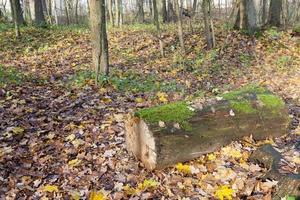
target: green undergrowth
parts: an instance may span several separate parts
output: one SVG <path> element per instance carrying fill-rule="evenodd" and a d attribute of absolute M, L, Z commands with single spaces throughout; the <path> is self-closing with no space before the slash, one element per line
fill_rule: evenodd
<path fill-rule="evenodd" d="M 194 111 L 190 110 L 187 103 L 180 101 L 182 102 L 177 102 L 164 105 L 157 106 L 152 108 L 148 108 L 142 109 L 138 111 L 134 114 L 149 123 L 159 123 L 159 121 L 162 121 L 166 123 L 177 123 L 185 130 L 190 130 L 190 126 L 188 122 L 188 120 L 194 115 Z"/>
<path fill-rule="evenodd" d="M 120 92 L 130 92 L 134 93 L 157 92 L 159 91 L 164 92 L 184 92 L 185 88 L 184 86 L 179 84 L 174 80 L 166 81 L 158 79 L 156 75 L 152 74 L 145 76 L 135 72 L 131 71 L 124 72 L 112 71 L 110 76 L 100 75 L 99 78 L 100 85 L 104 87 L 111 86 Z M 73 87 L 82 87 L 92 82 L 95 78 L 95 73 L 91 71 L 87 70 L 81 70 L 83 71 L 78 71 L 72 76 L 70 78 L 67 85 Z"/>
<path fill-rule="evenodd" d="M 0 65 L 0 85 L 13 84 L 21 84 L 23 80 L 24 82 L 25 77 L 21 72 L 16 69 L 11 67 L 9 68 L 4 68 L 4 67 Z"/>

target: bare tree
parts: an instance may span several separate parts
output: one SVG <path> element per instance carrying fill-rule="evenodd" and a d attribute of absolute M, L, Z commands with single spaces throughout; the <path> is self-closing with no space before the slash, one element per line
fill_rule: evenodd
<path fill-rule="evenodd" d="M 109 18 L 110 22 L 112 25 L 112 26 L 116 25 L 114 23 L 113 8 L 113 1 L 112 0 L 108 0 L 107 3 L 108 3 L 107 8 L 108 6 Z"/>
<path fill-rule="evenodd" d="M 168 17 L 167 13 L 166 0 L 161 0 L 162 8 L 161 12 L 162 14 L 162 18 L 164 23 L 168 22 Z"/>
<path fill-rule="evenodd" d="M 156 0 L 152 0 L 153 5 L 154 17 L 154 23 L 156 27 L 157 35 L 157 36 L 159 40 L 160 52 L 162 57 L 164 57 L 163 41 L 162 40 L 161 35 L 160 24 L 159 26 L 158 12 L 157 7 Z"/>
<path fill-rule="evenodd" d="M 10 0 L 11 8 L 11 12 L 13 17 L 16 13 L 16 19 L 19 25 L 24 24 L 25 24 L 25 21 L 23 15 L 23 11 L 21 7 L 20 0 L 15 0 L 17 1 L 11 0 Z M 12 7 L 15 6 L 15 8 Z"/>
<path fill-rule="evenodd" d="M 181 50 L 184 55 L 185 53 L 185 49 L 183 35 L 182 19 L 182 15 L 181 11 L 178 0 L 176 0 L 174 1 L 175 7 L 177 18 L 178 33 L 180 44 Z M 181 0 L 180 1 L 181 3 Z"/>
<path fill-rule="evenodd" d="M 211 0 L 203 0 L 202 5 L 204 21 L 205 28 L 205 32 L 207 44 L 208 49 L 214 48 L 215 46 L 215 41 L 214 30 L 213 23 L 211 17 Z"/>

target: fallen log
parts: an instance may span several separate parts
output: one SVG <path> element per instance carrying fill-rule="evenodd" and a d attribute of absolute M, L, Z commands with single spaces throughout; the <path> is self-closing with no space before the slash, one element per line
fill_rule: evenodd
<path fill-rule="evenodd" d="M 151 108 L 142 109 L 129 116 L 126 121 L 126 143 L 128 151 L 131 152 L 144 163 L 145 167 L 149 169 L 161 168 L 196 158 L 203 154 L 211 152 L 223 146 L 228 144 L 232 141 L 242 139 L 243 137 L 252 135 L 254 139 L 260 140 L 270 136 L 278 137 L 286 133 L 287 127 L 289 123 L 289 117 L 287 108 L 282 100 L 264 88 L 249 86 L 244 88 L 224 94 L 222 96 L 206 100 L 202 99 L 196 99 L 191 102 L 177 102 Z"/>

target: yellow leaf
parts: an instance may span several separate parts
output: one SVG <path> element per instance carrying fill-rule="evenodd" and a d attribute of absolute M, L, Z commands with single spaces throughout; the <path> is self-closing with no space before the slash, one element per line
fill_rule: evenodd
<path fill-rule="evenodd" d="M 140 98 L 142 97 L 138 97 L 135 99 L 136 103 L 140 103 L 144 102 L 144 99 Z"/>
<path fill-rule="evenodd" d="M 43 192 L 58 192 L 58 187 L 54 185 L 45 185 L 42 189 Z"/>
<path fill-rule="evenodd" d="M 138 189 L 141 190 L 152 189 L 156 188 L 159 184 L 158 182 L 152 179 L 145 179 L 143 183 L 138 184 Z"/>
<path fill-rule="evenodd" d="M 212 161 L 216 160 L 216 155 L 212 153 L 211 153 L 207 155 L 207 159 L 210 161 Z"/>
<path fill-rule="evenodd" d="M 300 164 L 300 157 L 296 156 L 294 156 L 292 160 L 294 163 L 299 164 Z"/>
<path fill-rule="evenodd" d="M 90 195 L 89 200 L 106 200 L 106 198 L 104 194 L 100 191 L 92 191 Z"/>
<path fill-rule="evenodd" d="M 168 98 L 167 100 L 168 95 L 166 93 L 162 92 L 157 92 L 157 97 L 159 97 L 159 101 L 164 102 L 164 103 L 168 102 Z"/>
<path fill-rule="evenodd" d="M 227 146 L 229 147 L 224 147 L 222 150 L 223 154 L 228 156 L 230 157 L 237 158 L 241 158 L 242 156 L 241 152 L 239 150 L 232 148 L 234 147 Z"/>
<path fill-rule="evenodd" d="M 68 163 L 68 164 L 70 167 L 74 167 L 80 164 L 81 162 L 81 160 L 80 160 L 76 158 L 77 159 L 70 160 Z"/>
<path fill-rule="evenodd" d="M 14 127 L 12 130 L 13 133 L 15 134 L 19 134 L 24 132 L 24 129 L 20 127 Z"/>
<path fill-rule="evenodd" d="M 215 197 L 221 200 L 227 199 L 228 200 L 232 200 L 233 190 L 227 186 L 222 186 L 218 188 L 215 193 Z"/>
<path fill-rule="evenodd" d="M 185 165 L 181 163 L 178 163 L 176 166 L 176 168 L 178 171 L 183 173 L 184 174 L 191 174 L 191 169 L 189 165 Z"/>
<path fill-rule="evenodd" d="M 123 189 L 124 190 L 126 194 L 130 195 L 134 195 L 138 193 L 139 191 L 139 190 L 132 187 L 127 184 L 127 185 L 124 186 Z"/>
<path fill-rule="evenodd" d="M 75 134 L 70 134 L 70 135 L 66 137 L 66 140 L 71 141 L 72 141 L 76 138 Z"/>

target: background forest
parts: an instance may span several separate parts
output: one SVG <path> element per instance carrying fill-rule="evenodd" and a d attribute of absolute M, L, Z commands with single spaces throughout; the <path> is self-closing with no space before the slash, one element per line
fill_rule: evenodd
<path fill-rule="evenodd" d="M 278 178 L 264 179 L 269 167 L 254 162 L 249 158 L 261 145 L 270 144 L 282 154 L 279 170 L 282 175 L 293 174 L 299 177 L 300 167 L 299 119 L 300 113 L 300 0 L 107 0 L 0 0 L 0 199 L 186 199 L 296 199 L 295 194 L 281 186 L 300 183 L 287 184 Z M 195 99 L 216 97 L 245 85 L 265 87 L 283 99 L 289 110 L 291 121 L 287 135 L 256 142 L 251 136 L 193 160 L 163 169 L 150 171 L 126 150 L 124 124 L 129 114 L 143 108 Z"/>

